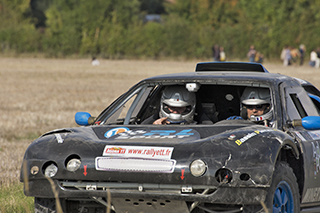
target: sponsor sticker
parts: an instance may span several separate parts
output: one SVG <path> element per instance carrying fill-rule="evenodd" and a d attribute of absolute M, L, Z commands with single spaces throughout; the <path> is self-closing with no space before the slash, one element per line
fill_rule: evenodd
<path fill-rule="evenodd" d="M 137 139 L 175 139 L 175 138 L 179 139 L 193 137 L 198 137 L 198 135 L 195 130 L 189 129 L 185 129 L 180 131 L 172 130 L 152 130 L 148 131 L 144 130 L 130 130 L 129 128 L 125 127 L 117 127 L 119 128 L 114 128 L 107 131 L 104 135 L 105 138 L 111 138 L 111 137 L 115 140 Z"/>
<path fill-rule="evenodd" d="M 249 139 L 257 135 L 258 133 L 259 135 L 259 131 L 255 131 L 255 132 L 250 133 L 239 139 L 234 142 L 239 146 L 241 145 Z"/>
<path fill-rule="evenodd" d="M 172 147 L 163 147 L 143 146 L 122 146 L 110 145 L 106 145 L 103 152 L 103 156 L 123 157 L 128 158 L 139 158 L 160 159 L 171 159 L 172 153 L 174 148 Z"/>
<path fill-rule="evenodd" d="M 253 132 L 249 133 L 243 137 L 235 141 L 235 143 L 239 146 L 241 145 L 248 140 L 257 135 L 262 133 L 267 132 L 274 131 L 274 129 L 264 129 L 262 130 L 257 130 Z"/>
<path fill-rule="evenodd" d="M 122 133 L 130 130 L 128 129 L 130 128 L 124 127 L 120 127 L 118 128 L 114 128 L 107 131 L 104 135 L 106 138 L 109 138 L 120 133 Z"/>
<path fill-rule="evenodd" d="M 115 147 L 111 146 L 113 147 L 106 147 L 104 151 L 104 155 L 111 155 L 115 154 L 113 155 L 121 154 L 125 154 L 126 149 L 121 147 Z"/>

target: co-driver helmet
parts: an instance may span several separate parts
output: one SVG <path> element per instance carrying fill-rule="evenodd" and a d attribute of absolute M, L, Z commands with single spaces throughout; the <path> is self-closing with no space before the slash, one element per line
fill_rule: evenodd
<path fill-rule="evenodd" d="M 254 87 L 247 87 L 243 92 L 243 93 L 241 97 L 241 116 L 245 119 L 247 119 L 247 110 L 246 106 L 251 105 L 267 105 L 263 113 L 263 115 L 255 116 L 250 116 L 249 120 L 257 122 L 261 121 L 270 120 L 272 119 L 273 110 L 271 102 L 270 90 L 268 88 Z"/>

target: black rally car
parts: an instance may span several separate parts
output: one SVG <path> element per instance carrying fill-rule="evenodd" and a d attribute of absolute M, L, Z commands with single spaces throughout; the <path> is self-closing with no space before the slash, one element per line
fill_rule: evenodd
<path fill-rule="evenodd" d="M 162 75 L 145 79 L 135 85 L 111 104 L 96 118 L 85 112 L 78 112 L 75 117 L 77 123 L 83 127 L 69 128 L 54 130 L 43 135 L 32 143 L 26 151 L 21 171 L 21 177 L 26 195 L 35 197 L 35 212 L 55 211 L 72 212 L 175 212 L 265 212 L 267 208 L 271 212 L 320 212 L 320 135 L 319 102 L 320 92 L 309 82 L 278 74 L 270 73 L 260 64 L 235 62 L 216 63 L 212 62 L 197 63 L 195 72 Z M 163 106 L 162 94 L 165 89 L 177 85 L 185 87 L 195 97 L 193 123 L 184 125 L 153 125 L 149 118 L 157 119 Z M 267 91 L 269 106 L 268 117 L 254 116 L 248 120 L 243 114 L 244 105 L 242 101 L 242 97 L 247 88 Z"/>

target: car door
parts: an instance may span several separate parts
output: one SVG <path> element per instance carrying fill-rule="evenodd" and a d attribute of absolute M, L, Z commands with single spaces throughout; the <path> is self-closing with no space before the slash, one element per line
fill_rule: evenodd
<path fill-rule="evenodd" d="M 304 171 L 304 190 L 302 198 L 302 203 L 319 202 L 320 198 L 319 194 L 320 190 L 320 130 L 307 130 L 302 127 L 291 127 L 287 130 L 295 137 L 297 143 L 300 144 L 303 161 L 303 169 L 300 171 Z M 313 102 L 310 98 L 305 90 L 300 86 L 296 86 L 289 85 L 285 86 L 282 86 L 282 101 L 284 101 L 284 109 L 283 114 L 284 126 L 288 126 L 286 124 L 287 121 L 297 119 L 301 119 L 307 116 L 319 116 L 318 112 Z"/>

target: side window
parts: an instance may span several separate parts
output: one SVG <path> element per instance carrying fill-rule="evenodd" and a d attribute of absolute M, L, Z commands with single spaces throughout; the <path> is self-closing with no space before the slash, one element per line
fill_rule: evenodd
<path fill-rule="evenodd" d="M 305 90 L 308 94 L 311 99 L 317 110 L 319 115 L 320 115 L 320 92 L 315 86 L 308 84 L 306 85 L 302 85 Z"/>
<path fill-rule="evenodd" d="M 134 95 L 130 97 L 131 98 L 125 100 L 112 114 L 104 123 L 105 124 L 124 124 L 125 118 L 127 114 L 130 107 L 134 101 L 137 96 L 135 93 Z"/>
<path fill-rule="evenodd" d="M 312 94 L 308 94 L 316 108 L 319 115 L 320 115 L 320 97 Z"/>
<path fill-rule="evenodd" d="M 308 95 L 302 87 L 296 87 L 294 88 L 287 88 L 285 89 L 286 93 L 286 109 L 288 116 L 290 120 L 296 119 L 300 119 L 307 116 L 313 116 L 318 115 L 317 108 L 316 110 L 315 106 L 312 101 L 309 97 Z"/>
<path fill-rule="evenodd" d="M 118 125 L 125 124 L 132 124 L 136 123 L 137 117 L 136 117 L 147 98 L 149 94 L 153 87 L 148 87 L 146 88 L 141 88 L 132 93 L 127 95 L 117 107 L 110 113 L 111 115 L 105 120 L 104 124 L 120 124 Z"/>
<path fill-rule="evenodd" d="M 301 118 L 306 117 L 307 115 L 307 114 L 302 105 L 302 104 L 299 99 L 297 95 L 298 94 L 292 93 L 294 94 L 290 94 L 290 97 L 294 104 Z"/>

